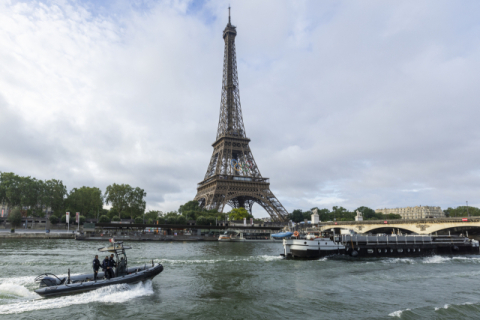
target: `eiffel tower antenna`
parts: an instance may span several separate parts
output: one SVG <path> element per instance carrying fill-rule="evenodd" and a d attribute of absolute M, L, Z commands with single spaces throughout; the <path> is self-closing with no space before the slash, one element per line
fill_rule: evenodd
<path fill-rule="evenodd" d="M 252 207 L 254 203 L 261 205 L 275 221 L 287 221 L 288 213 L 269 188 L 269 179 L 262 177 L 249 146 L 250 139 L 246 136 L 241 109 L 235 47 L 236 27 L 231 24 L 230 7 L 229 8 L 229 21 L 223 32 L 223 38 L 225 43 L 224 52 L 222 90 L 219 121 L 216 140 L 213 144 L 213 153 L 203 181 L 197 185 L 197 194 L 194 200 L 199 201 L 200 205 L 208 209 L 215 209 L 222 213 L 226 204 L 234 208 L 244 207 L 252 214 Z"/>

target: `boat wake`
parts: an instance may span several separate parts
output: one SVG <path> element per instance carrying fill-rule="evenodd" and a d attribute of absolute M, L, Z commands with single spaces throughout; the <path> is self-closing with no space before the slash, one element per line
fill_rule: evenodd
<path fill-rule="evenodd" d="M 11 314 L 27 312 L 36 310 L 55 309 L 67 307 L 73 305 L 87 304 L 92 302 L 109 303 L 122 303 L 138 297 L 150 295 L 154 293 L 151 281 L 143 282 L 134 285 L 122 284 L 105 287 L 89 292 L 72 296 L 66 296 L 55 298 L 45 299 L 41 298 L 37 300 L 40 296 L 30 291 L 22 285 L 9 283 L 4 283 L 0 284 L 0 291 L 3 288 L 9 297 L 17 297 L 12 303 L 0 304 L 0 314 Z M 0 297 L 0 303 L 5 303 L 4 298 Z"/>
<path fill-rule="evenodd" d="M 280 261 L 284 259 L 279 255 L 272 256 L 266 255 L 258 255 L 260 256 L 242 257 L 236 257 L 232 259 L 188 259 L 182 260 L 184 259 L 179 260 L 169 259 L 155 259 L 154 262 L 159 263 L 163 265 L 188 264 L 212 264 L 219 263 L 249 261 L 267 262 L 276 261 Z M 136 261 L 139 263 L 143 263 L 143 261 Z"/>

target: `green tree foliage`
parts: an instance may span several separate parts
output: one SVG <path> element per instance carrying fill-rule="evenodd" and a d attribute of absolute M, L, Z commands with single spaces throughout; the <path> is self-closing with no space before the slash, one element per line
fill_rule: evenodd
<path fill-rule="evenodd" d="M 117 222 L 122 220 L 117 216 L 113 216 L 111 220 L 112 221 Z"/>
<path fill-rule="evenodd" d="M 52 214 L 49 218 L 50 223 L 55 225 L 56 224 L 59 222 L 59 218 L 57 216 L 53 215 Z"/>
<path fill-rule="evenodd" d="M 135 223 L 138 224 L 143 224 L 143 218 L 141 217 L 136 217 L 134 220 Z"/>
<path fill-rule="evenodd" d="M 22 218 L 21 211 L 19 207 L 15 207 L 10 213 L 8 217 L 8 220 L 12 226 L 12 228 L 15 228 L 20 226 L 22 222 Z"/>
<path fill-rule="evenodd" d="M 208 221 L 206 217 L 202 216 L 198 216 L 200 217 L 197 217 L 196 221 L 196 225 L 208 225 Z"/>
<path fill-rule="evenodd" d="M 199 215 L 203 214 L 205 210 L 202 209 L 199 205 L 198 201 L 194 201 L 192 200 L 180 206 L 178 212 L 186 218 L 186 220 L 196 220 L 196 219 Z"/>
<path fill-rule="evenodd" d="M 290 215 L 289 213 L 289 217 L 292 221 L 297 223 L 302 221 L 304 220 L 303 215 L 303 211 L 300 209 L 295 209 L 295 211 L 294 209 Z"/>
<path fill-rule="evenodd" d="M 254 216 L 250 215 L 248 211 L 244 208 L 240 207 L 241 208 L 235 208 L 228 212 L 228 216 L 230 221 L 234 220 L 239 221 L 237 220 L 242 220 L 245 218 L 249 219 L 250 218 Z"/>
<path fill-rule="evenodd" d="M 116 209 L 120 216 L 125 213 L 132 217 L 142 216 L 144 214 L 146 203 L 144 199 L 146 196 L 146 192 L 142 189 L 138 187 L 134 188 L 127 184 L 118 184 L 114 183 L 113 185 L 109 185 L 106 189 L 105 196 L 105 200 L 106 204 L 111 204 Z"/>
<path fill-rule="evenodd" d="M 156 223 L 156 222 L 161 215 L 163 215 L 164 214 L 160 211 L 157 211 L 151 210 L 145 213 L 145 221 L 153 221 L 150 223 Z"/>
<path fill-rule="evenodd" d="M 0 202 L 6 203 L 9 206 L 15 206 L 30 207 L 34 216 L 43 216 L 43 208 L 50 207 L 53 211 L 62 210 L 66 193 L 66 188 L 60 180 L 48 180 L 44 181 L 29 177 L 22 177 L 12 173 L 0 172 Z"/>
<path fill-rule="evenodd" d="M 85 223 L 86 219 L 86 217 L 81 215 L 79 218 L 80 225 L 83 225 Z"/>
<path fill-rule="evenodd" d="M 103 215 L 99 217 L 99 221 L 97 222 L 102 223 L 108 223 L 110 222 L 110 218 L 108 216 L 104 215 Z"/>
<path fill-rule="evenodd" d="M 468 215 L 473 216 L 480 216 L 480 209 L 475 207 L 469 206 L 458 206 L 460 207 L 452 208 L 450 207 L 445 210 L 444 211 L 447 217 L 467 217 Z"/>
<path fill-rule="evenodd" d="M 186 218 L 182 215 L 180 215 L 177 217 L 176 224 L 181 225 L 185 225 L 186 223 Z"/>
<path fill-rule="evenodd" d="M 90 218 L 94 218 L 97 216 L 97 212 L 103 207 L 103 199 L 102 192 L 99 188 L 93 187 L 84 187 L 78 188 L 73 188 L 70 192 L 65 202 L 67 207 L 73 212 L 79 212 L 84 215 Z"/>

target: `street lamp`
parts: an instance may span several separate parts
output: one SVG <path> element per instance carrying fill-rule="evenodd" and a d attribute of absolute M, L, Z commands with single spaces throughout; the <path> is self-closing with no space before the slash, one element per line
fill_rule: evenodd
<path fill-rule="evenodd" d="M 467 214 L 469 218 L 470 216 L 468 210 L 468 201 L 466 201 L 467 209 Z"/>

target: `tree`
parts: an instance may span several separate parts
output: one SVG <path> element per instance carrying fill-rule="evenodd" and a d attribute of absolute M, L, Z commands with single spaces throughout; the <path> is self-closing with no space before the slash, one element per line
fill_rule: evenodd
<path fill-rule="evenodd" d="M 50 223 L 55 225 L 56 224 L 59 222 L 59 218 L 57 216 L 53 215 L 52 214 L 49 218 Z"/>
<path fill-rule="evenodd" d="M 8 217 L 8 220 L 12 226 L 12 228 L 18 227 L 20 226 L 22 222 L 22 218 L 21 211 L 19 207 L 15 207 L 10 213 Z"/>
<path fill-rule="evenodd" d="M 203 214 L 205 210 L 199 206 L 199 202 L 197 201 L 192 200 L 180 206 L 178 212 L 186 218 L 186 220 L 195 220 L 197 216 Z"/>
<path fill-rule="evenodd" d="M 186 219 L 185 217 L 180 215 L 180 216 L 177 217 L 176 224 L 181 225 L 185 225 L 186 223 Z"/>
<path fill-rule="evenodd" d="M 93 187 L 88 187 L 84 186 L 80 188 L 73 188 L 70 192 L 68 196 L 65 201 L 67 207 L 73 212 L 79 212 L 84 215 L 88 217 L 93 218 L 97 216 L 97 212 L 103 207 L 103 199 L 102 192 L 99 188 Z"/>
<path fill-rule="evenodd" d="M 202 216 L 198 216 L 200 217 L 197 217 L 196 221 L 196 225 L 207 225 L 207 221 L 206 217 Z"/>
<path fill-rule="evenodd" d="M 106 188 L 105 199 L 106 204 L 111 204 L 118 212 L 120 218 L 123 213 L 129 213 L 132 217 L 141 216 L 145 212 L 146 203 L 144 199 L 147 195 L 145 191 L 139 187 L 133 188 L 127 184 L 118 184 L 114 183 Z"/>
<path fill-rule="evenodd" d="M 301 209 L 295 209 L 297 210 L 293 210 L 291 214 L 289 216 L 292 221 L 297 223 L 303 221 L 303 213 Z"/>
<path fill-rule="evenodd" d="M 112 221 L 114 221 L 117 222 L 122 220 L 117 216 L 113 216 L 111 220 Z"/>
<path fill-rule="evenodd" d="M 155 211 L 151 210 L 144 214 L 144 216 L 146 221 L 150 221 L 149 220 L 153 221 L 155 224 L 159 217 L 162 213 L 161 211 Z"/>
<path fill-rule="evenodd" d="M 143 220 L 142 217 L 136 217 L 134 220 L 136 224 L 143 224 Z"/>
<path fill-rule="evenodd" d="M 51 208 L 54 212 L 58 210 L 63 210 L 65 198 L 67 194 L 66 186 L 64 186 L 62 181 L 53 179 L 52 180 L 48 180 L 44 182 L 43 195 L 42 203 Z"/>
<path fill-rule="evenodd" d="M 235 208 L 231 210 L 228 214 L 229 219 L 230 221 L 237 220 L 242 220 L 245 218 L 249 219 L 248 218 L 252 217 L 246 209 L 242 207 L 238 208 Z"/>
<path fill-rule="evenodd" d="M 460 206 L 456 208 L 447 207 L 449 208 L 443 211 L 445 213 L 447 217 L 467 217 L 468 215 L 473 216 L 480 216 L 480 209 L 475 207 L 469 206 Z"/>
<path fill-rule="evenodd" d="M 100 217 L 98 222 L 101 223 L 108 223 L 110 222 L 110 218 L 108 216 L 104 215 L 100 216 Z"/>
<path fill-rule="evenodd" d="M 172 225 L 177 224 L 177 217 L 175 216 L 169 216 L 165 218 L 165 224 L 170 224 Z"/>
<path fill-rule="evenodd" d="M 86 220 L 86 217 L 81 215 L 79 218 L 79 222 L 82 226 L 85 222 Z"/>

